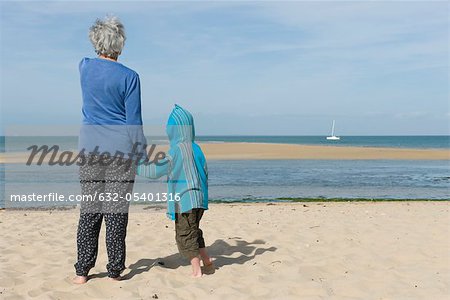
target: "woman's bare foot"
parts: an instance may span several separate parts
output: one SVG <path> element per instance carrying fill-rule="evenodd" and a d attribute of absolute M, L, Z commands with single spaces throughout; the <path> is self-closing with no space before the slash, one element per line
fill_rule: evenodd
<path fill-rule="evenodd" d="M 87 276 L 77 276 L 73 278 L 73 283 L 76 284 L 85 284 L 87 282 L 88 278 Z"/>

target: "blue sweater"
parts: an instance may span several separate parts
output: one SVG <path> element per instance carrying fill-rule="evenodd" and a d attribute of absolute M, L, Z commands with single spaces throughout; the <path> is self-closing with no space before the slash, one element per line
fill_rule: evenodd
<path fill-rule="evenodd" d="M 114 155 L 117 151 L 127 154 L 131 152 L 135 143 L 140 143 L 139 147 L 135 148 L 137 152 L 142 152 L 146 143 L 142 128 L 140 82 L 138 74 L 134 71 L 117 62 L 99 58 L 83 58 L 79 64 L 80 78 L 83 102 L 82 113 L 83 119 L 79 142 L 79 149 L 85 149 L 86 153 L 93 150 L 97 145 L 100 152 L 107 151 Z"/>

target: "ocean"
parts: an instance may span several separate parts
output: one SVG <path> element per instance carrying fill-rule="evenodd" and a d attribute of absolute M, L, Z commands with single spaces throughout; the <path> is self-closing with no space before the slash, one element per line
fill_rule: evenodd
<path fill-rule="evenodd" d="M 339 198 L 360 199 L 425 199 L 450 200 L 450 161 L 420 160 L 260 160 L 216 161 L 208 161 L 210 195 L 211 201 L 267 201 L 302 198 L 311 198 L 332 199 Z M 0 196 L 3 201 L 12 194 L 41 193 L 79 193 L 78 167 L 34 166 L 0 164 L 0 180 L 4 195 Z M 450 136 L 355 137 L 342 137 L 336 145 L 369 147 L 394 147 L 432 149 L 449 149 Z M 330 144 L 324 137 L 302 136 L 296 137 L 244 136 L 200 136 L 198 141 L 215 143 L 226 142 L 252 142 L 324 145 Z M 26 148 L 33 144 L 43 145 L 45 138 L 8 137 L 4 146 L 7 152 L 27 152 Z M 150 181 L 139 177 L 136 183 L 135 193 L 157 193 L 165 191 L 165 183 L 161 181 Z M 77 142 L 76 137 L 56 137 L 57 142 L 61 149 L 75 149 Z"/>
<path fill-rule="evenodd" d="M 434 136 L 342 136 L 340 140 L 336 141 L 329 141 L 323 136 L 201 136 L 197 138 L 198 141 L 213 142 L 242 142 L 265 143 L 301 144 L 308 145 L 322 145 L 345 146 L 368 147 L 408 148 L 433 149 L 450 149 L 450 136 L 439 136 Z"/>

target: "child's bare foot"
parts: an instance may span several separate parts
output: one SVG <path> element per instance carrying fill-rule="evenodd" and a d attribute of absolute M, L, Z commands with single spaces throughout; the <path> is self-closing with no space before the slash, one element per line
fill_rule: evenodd
<path fill-rule="evenodd" d="M 192 279 L 193 278 L 200 278 L 204 275 L 200 272 L 199 274 L 193 274 L 195 273 L 191 274 Z"/>
<path fill-rule="evenodd" d="M 202 273 L 208 275 L 214 274 L 215 272 L 215 268 L 214 261 L 210 259 L 209 262 L 209 264 L 205 264 L 204 262 L 204 266 L 202 268 Z"/>
<path fill-rule="evenodd" d="M 213 259 L 209 259 L 209 260 L 205 262 L 204 260 L 203 262 L 203 266 L 205 267 L 209 267 L 214 265 L 214 261 Z"/>
<path fill-rule="evenodd" d="M 77 276 L 73 278 L 73 283 L 76 284 L 85 284 L 87 282 L 88 278 L 87 276 Z"/>
<path fill-rule="evenodd" d="M 191 259 L 192 272 L 191 276 L 194 278 L 198 278 L 202 276 L 202 273 L 200 263 L 200 259 L 199 257 L 195 257 Z"/>
<path fill-rule="evenodd" d="M 205 267 L 206 266 L 207 266 L 211 264 L 212 262 L 210 258 L 207 253 L 205 248 L 199 248 L 199 251 L 201 259 Z"/>

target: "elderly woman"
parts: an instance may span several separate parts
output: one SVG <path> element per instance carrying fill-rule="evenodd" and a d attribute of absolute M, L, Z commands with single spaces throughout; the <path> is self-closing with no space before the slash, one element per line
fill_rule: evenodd
<path fill-rule="evenodd" d="M 130 163 L 133 155 L 144 152 L 146 143 L 142 128 L 140 89 L 140 80 L 136 72 L 117 62 L 118 58 L 122 51 L 126 39 L 123 25 L 117 18 L 108 17 L 102 20 L 97 20 L 90 29 L 89 36 L 98 56 L 97 58 L 83 58 L 79 65 L 83 103 L 82 110 L 83 124 L 80 131 L 79 144 L 80 154 L 80 179 L 82 195 L 85 200 L 81 204 L 81 208 L 77 236 L 77 261 L 75 265 L 76 275 L 74 283 L 82 284 L 88 280 L 88 273 L 95 264 L 98 250 L 98 239 L 103 218 L 106 225 L 106 243 L 108 258 L 107 270 L 109 279 L 120 280 L 120 273 L 125 269 L 125 242 L 128 219 L 128 200 L 133 188 L 135 173 L 135 164 Z"/>

